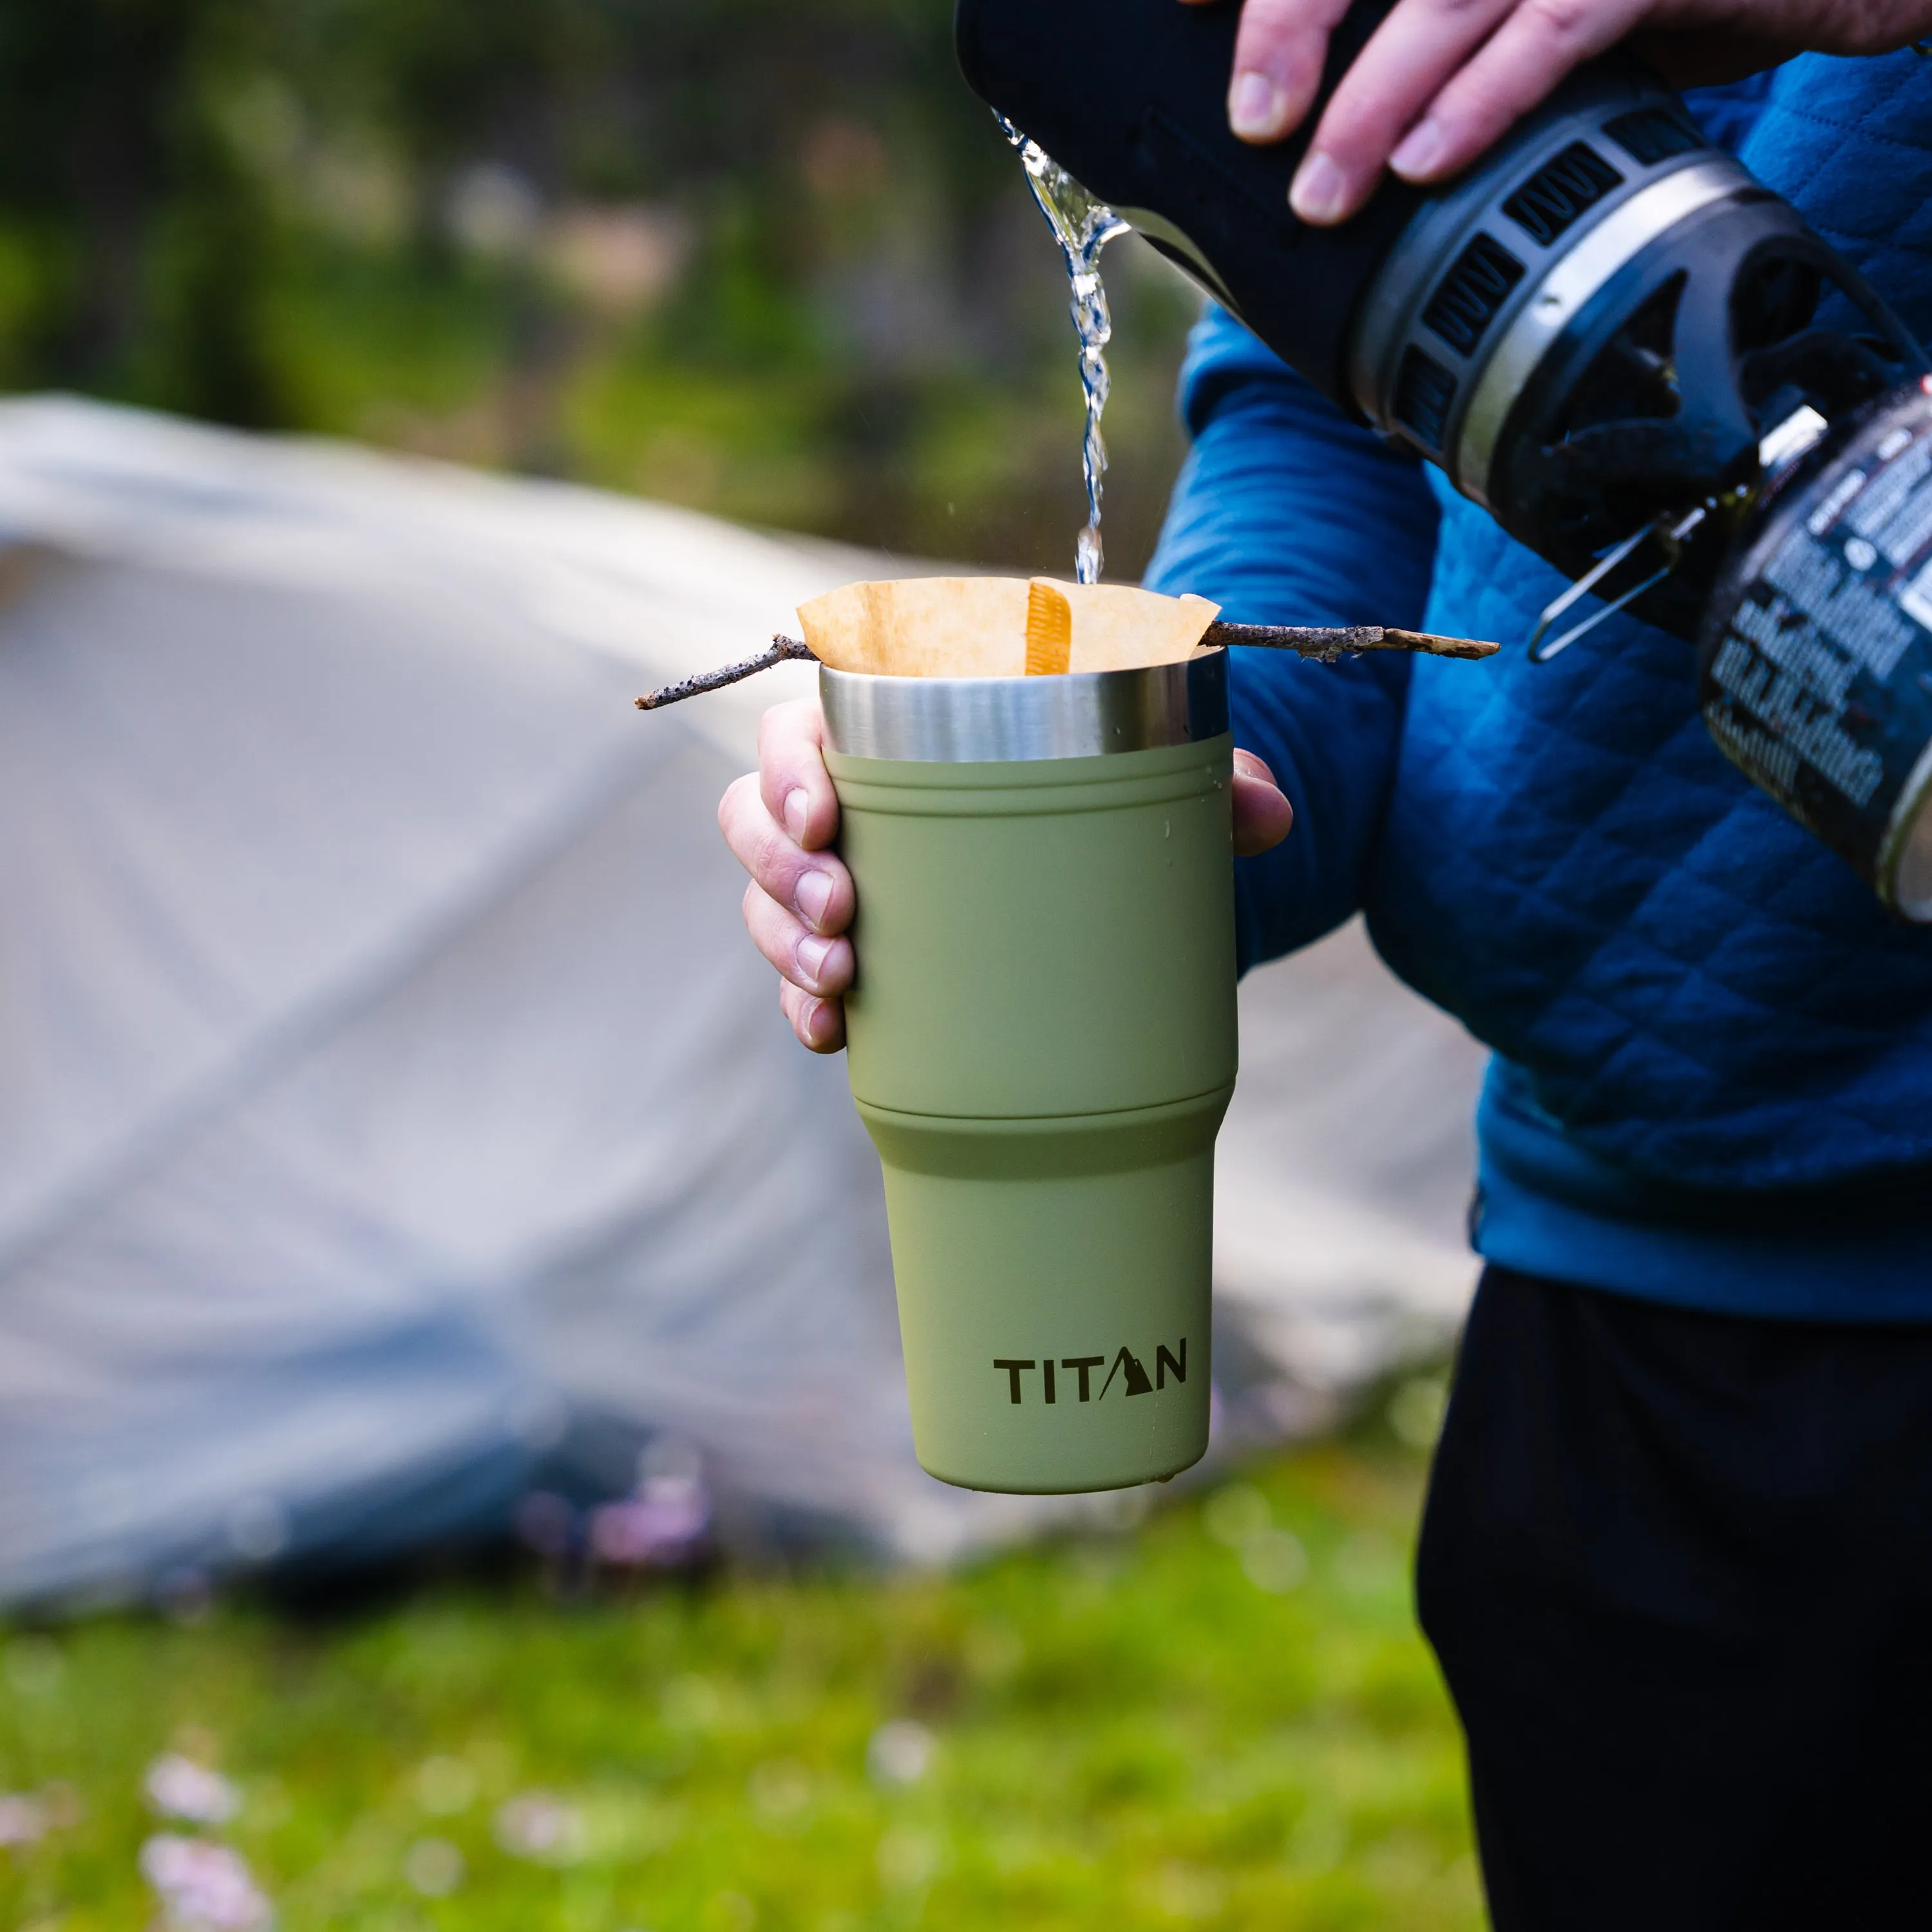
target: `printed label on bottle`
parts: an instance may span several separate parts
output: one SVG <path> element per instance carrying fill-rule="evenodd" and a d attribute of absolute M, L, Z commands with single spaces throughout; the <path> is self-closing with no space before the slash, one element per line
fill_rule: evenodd
<path fill-rule="evenodd" d="M 1759 784 L 1871 879 L 1901 790 L 1932 734 L 1932 409 L 1915 392 L 1869 431 L 1855 460 L 1770 512 L 1775 538 L 1740 587 L 1705 671 L 1704 716 L 1720 747 Z"/>

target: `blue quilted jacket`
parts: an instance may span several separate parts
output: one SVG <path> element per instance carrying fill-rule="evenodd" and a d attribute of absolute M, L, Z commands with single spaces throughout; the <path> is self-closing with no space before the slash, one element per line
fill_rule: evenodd
<path fill-rule="evenodd" d="M 1236 740 L 1268 758 L 1297 807 L 1297 830 L 1276 852 L 1239 866 L 1240 940 L 1245 965 L 1304 945 L 1361 908 L 1387 963 L 1495 1050 L 1480 1112 L 1476 1244 L 1486 1257 L 1528 1271 L 1694 1307 L 1795 1318 L 1932 1320 L 1932 932 L 1892 921 L 1863 884 L 1724 760 L 1698 716 L 1692 648 L 1640 622 L 1614 619 L 1548 666 L 1530 664 L 1520 644 L 1562 579 L 1445 485 L 1349 422 L 1227 316 L 1211 311 L 1197 331 L 1182 380 L 1182 409 L 1195 440 L 1148 582 L 1211 596 L 1240 621 L 1394 622 L 1504 640 L 1505 651 L 1484 664 L 1361 658 L 1330 669 L 1270 653 L 1235 652 Z M 1907 52 L 1860 61 L 1807 56 L 1743 86 L 1691 97 L 1706 124 L 1866 273 L 1924 340 L 1932 340 L 1932 62 Z"/>

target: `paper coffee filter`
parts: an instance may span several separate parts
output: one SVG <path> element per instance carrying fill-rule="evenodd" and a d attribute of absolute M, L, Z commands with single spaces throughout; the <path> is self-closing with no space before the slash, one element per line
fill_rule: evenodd
<path fill-rule="evenodd" d="M 970 577 L 902 579 L 850 584 L 799 607 L 805 640 L 820 662 L 844 671 L 908 676 L 1017 676 L 1026 673 L 1029 595 L 1034 581 L 1066 599 L 1072 622 L 1068 669 L 1076 673 L 1132 668 L 1182 661 L 1195 654 L 1220 607 L 1192 595 L 1174 598 L 1126 586 L 1082 586 L 1048 580 Z"/>

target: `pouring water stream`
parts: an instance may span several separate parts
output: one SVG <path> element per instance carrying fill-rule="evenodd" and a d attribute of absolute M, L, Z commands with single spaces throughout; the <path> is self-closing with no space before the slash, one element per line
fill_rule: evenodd
<path fill-rule="evenodd" d="M 1032 193 L 1058 242 L 1066 265 L 1072 295 L 1070 312 L 1079 343 L 1080 374 L 1086 406 L 1082 462 L 1089 518 L 1076 543 L 1076 581 L 1084 585 L 1098 582 L 1103 567 L 1100 530 L 1103 476 L 1108 464 L 1101 424 L 1111 383 L 1104 353 L 1112 336 L 1111 316 L 1098 264 L 1106 242 L 1127 231 L 1129 224 L 1084 188 L 1004 116 L 995 116 L 1004 134 L 1021 156 Z"/>

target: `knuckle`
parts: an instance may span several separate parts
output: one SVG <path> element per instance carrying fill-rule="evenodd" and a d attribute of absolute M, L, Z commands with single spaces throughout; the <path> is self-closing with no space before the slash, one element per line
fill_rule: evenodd
<path fill-rule="evenodd" d="M 1293 63 L 1293 51 L 1314 35 L 1318 45 L 1324 23 L 1304 0 L 1246 0 L 1238 31 L 1235 66 L 1276 73 Z"/>
<path fill-rule="evenodd" d="M 779 735 L 795 722 L 800 707 L 798 700 L 788 700 L 767 707 L 761 715 L 760 721 L 760 737 Z"/>
<path fill-rule="evenodd" d="M 795 886 L 802 856 L 789 837 L 766 815 L 759 826 L 746 862 L 754 879 L 775 899 L 788 898 Z"/>
<path fill-rule="evenodd" d="M 1487 71 L 1464 75 L 1453 97 L 1441 104 L 1438 110 L 1467 149 L 1505 128 L 1528 94 L 1528 88 L 1510 87 L 1507 76 Z"/>
<path fill-rule="evenodd" d="M 1526 0 L 1522 11 L 1523 23 L 1540 40 L 1564 49 L 1588 41 L 1594 24 L 1598 10 L 1592 0 Z"/>
<path fill-rule="evenodd" d="M 818 753 L 817 706 L 804 700 L 793 700 L 769 708 L 761 716 L 759 733 L 761 755 L 766 748 L 814 758 Z"/>
<path fill-rule="evenodd" d="M 733 797 L 728 792 L 720 806 L 719 824 L 728 848 L 754 880 L 763 883 L 784 874 L 784 856 L 792 848 L 780 829 L 774 823 L 754 790 Z"/>

